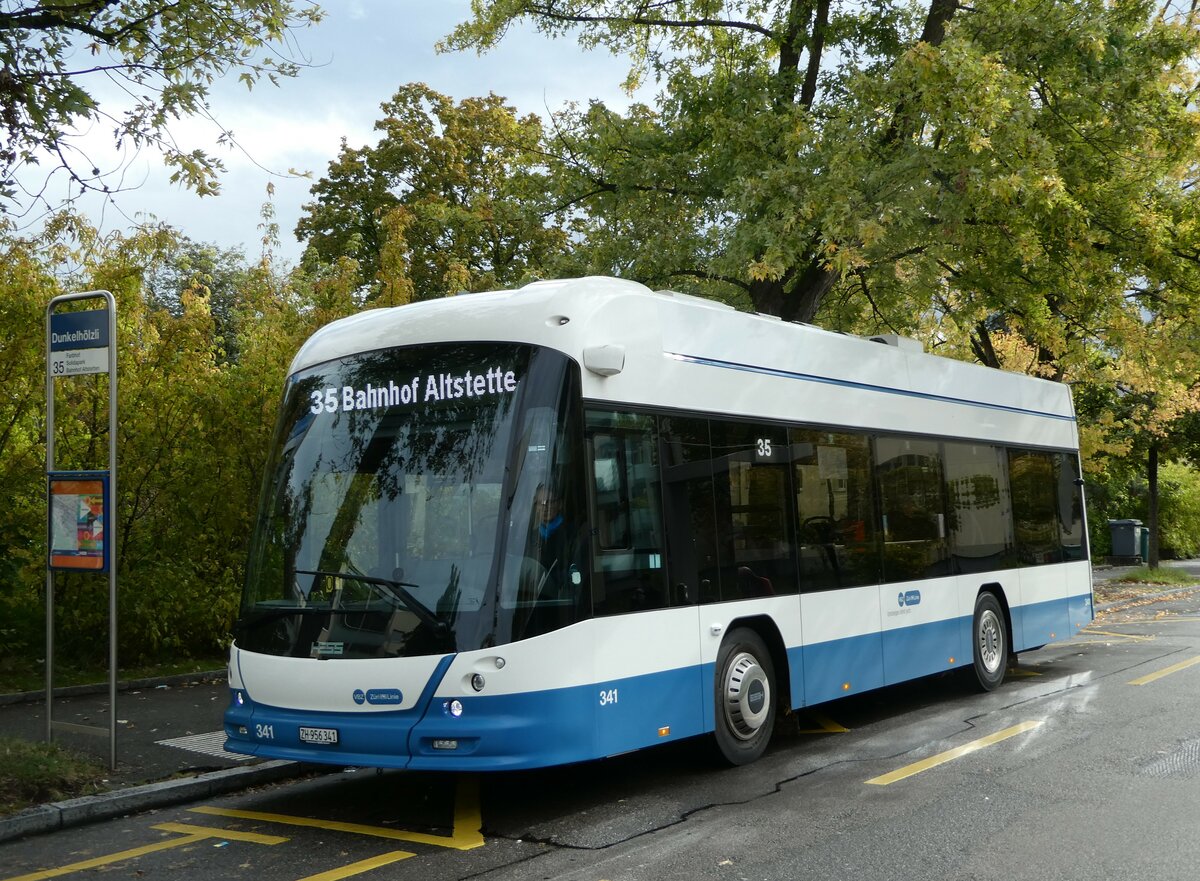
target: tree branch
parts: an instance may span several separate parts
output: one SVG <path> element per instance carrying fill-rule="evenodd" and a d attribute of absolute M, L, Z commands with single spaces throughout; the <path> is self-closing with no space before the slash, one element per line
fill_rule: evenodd
<path fill-rule="evenodd" d="M 830 0 L 818 0 L 815 13 L 809 48 L 809 56 L 807 69 L 800 96 L 800 104 L 805 108 L 811 108 L 815 100 L 822 55 L 829 17 Z"/>
<path fill-rule="evenodd" d="M 653 27 L 678 28 L 697 28 L 710 27 L 745 30 L 764 36 L 776 42 L 782 42 L 779 32 L 753 22 L 707 18 L 683 20 L 631 17 L 572 14 L 555 11 L 550 5 L 530 4 L 525 12 L 530 15 L 538 15 L 556 21 L 587 24 L 592 23 L 640 25 Z"/>

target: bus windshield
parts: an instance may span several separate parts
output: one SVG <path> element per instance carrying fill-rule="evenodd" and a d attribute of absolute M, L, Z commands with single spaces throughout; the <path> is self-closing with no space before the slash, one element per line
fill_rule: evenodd
<path fill-rule="evenodd" d="M 570 624 L 591 607 L 584 576 L 589 570 L 583 516 L 577 367 L 560 353 L 528 346 L 470 343 L 401 348 L 354 355 L 299 372 L 289 380 L 270 458 L 251 551 L 236 640 L 241 648 L 265 653 L 326 659 L 395 657 L 448 653 L 497 645 Z"/>

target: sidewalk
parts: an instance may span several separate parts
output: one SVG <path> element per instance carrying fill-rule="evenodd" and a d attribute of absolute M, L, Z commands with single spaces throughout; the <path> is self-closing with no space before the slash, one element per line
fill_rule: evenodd
<path fill-rule="evenodd" d="M 1101 564 L 1093 567 L 1094 600 L 1095 611 L 1099 613 L 1116 606 L 1121 606 L 1133 603 L 1148 603 L 1161 598 L 1200 590 L 1200 586 L 1193 587 L 1144 584 L 1133 584 L 1125 585 L 1116 583 L 1116 579 L 1140 568 L 1131 566 L 1115 567 Z M 1190 560 L 1162 561 L 1160 567 L 1179 569 L 1196 578 L 1200 578 L 1200 558 Z"/>
<path fill-rule="evenodd" d="M 316 771 L 320 767 L 288 762 L 240 759 L 223 751 L 222 716 L 229 696 L 223 669 L 204 673 L 131 683 L 117 695 L 117 769 L 106 776 L 106 793 L 38 807 L 13 816 L 0 817 L 0 841 L 222 793 Z M 20 695 L 0 695 L 0 733 L 35 741 L 44 740 L 45 699 L 43 691 Z M 1112 582 L 1134 568 L 1096 566 L 1094 573 L 1096 611 L 1133 602 L 1150 603 L 1161 597 L 1200 589 L 1196 588 L 1165 588 L 1153 585 L 1118 586 Z M 64 688 L 54 702 L 54 720 L 108 728 L 108 691 L 106 686 Z M 55 739 L 59 744 L 108 759 L 108 738 L 56 731 Z M 1200 560 L 1164 562 L 1200 578 Z"/>
<path fill-rule="evenodd" d="M 308 766 L 287 762 L 241 759 L 223 751 L 222 715 L 229 695 L 224 670 L 134 683 L 117 694 L 117 768 L 106 775 L 107 792 L 44 806 L 0 819 L 0 841 L 243 788 L 312 771 Z M 104 686 L 66 688 L 53 702 L 53 720 L 109 729 L 108 688 Z M 45 706 L 44 691 L 21 695 L 0 695 L 0 730 L 6 735 L 34 741 L 45 740 Z M 108 760 L 108 737 L 57 731 L 53 738 L 61 745 Z"/>

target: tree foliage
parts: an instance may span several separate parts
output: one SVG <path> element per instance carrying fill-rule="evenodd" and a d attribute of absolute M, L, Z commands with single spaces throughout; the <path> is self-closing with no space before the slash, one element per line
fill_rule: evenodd
<path fill-rule="evenodd" d="M 1037 372 L 1072 380 L 1088 370 L 1095 351 L 1146 343 L 1137 318 L 1147 306 L 1168 319 L 1187 314 L 1197 301 L 1196 198 L 1191 186 L 1197 150 L 1196 75 L 1200 38 L 1194 11 L 1142 0 L 986 0 L 968 5 L 948 0 L 870 4 L 816 0 L 645 3 L 640 0 L 474 0 L 472 17 L 443 42 L 444 48 L 487 50 L 517 21 L 529 19 L 542 31 L 633 54 L 635 78 L 654 77 L 661 88 L 654 106 L 635 105 L 623 114 L 595 102 L 557 115 L 550 148 L 561 208 L 573 210 L 594 269 L 685 286 L 788 318 L 834 326 L 912 331 L 934 314 L 943 334 L 981 362 L 999 366 L 1006 335 L 1033 348 Z"/>
<path fill-rule="evenodd" d="M 217 192 L 221 161 L 206 150 L 180 148 L 171 135 L 171 122 L 184 116 L 209 115 L 209 89 L 216 79 L 234 75 L 249 88 L 265 78 L 273 82 L 297 74 L 299 65 L 286 55 L 289 32 L 320 20 L 320 9 L 304 0 L 217 0 L 8 0 L 0 6 L 0 124 L 8 135 L 0 149 L 0 211 L 11 210 L 41 196 L 36 191 L 20 193 L 13 175 L 19 168 L 45 162 L 69 175 L 74 189 L 109 191 L 108 174 L 77 145 L 78 133 L 90 123 L 111 130 L 118 150 L 157 148 L 173 171 L 172 179 L 203 195 Z M 101 95 L 109 81 L 129 100 Z M 232 137 L 225 129 L 219 139 L 224 143 Z"/>
<path fill-rule="evenodd" d="M 115 293 L 118 309 L 118 525 L 121 662 L 219 654 L 235 612 L 265 459 L 287 365 L 299 345 L 318 325 L 357 309 L 352 284 L 340 276 L 284 278 L 266 261 L 251 266 L 227 253 L 219 260 L 225 292 L 208 286 L 212 273 L 196 272 L 198 258 L 215 254 L 164 226 L 103 238 L 77 217 L 62 215 L 37 238 L 22 238 L 0 229 L 0 259 L 9 271 L 0 275 L 0 358 L 11 373 L 0 409 L 0 487 L 9 503 L 0 509 L 0 625 L 5 630 L 0 660 L 38 657 L 42 631 L 41 596 L 45 581 L 44 314 L 49 299 L 67 290 L 106 289 Z M 56 465 L 65 468 L 107 468 L 107 381 L 101 376 L 80 376 L 56 380 Z M 63 659 L 101 662 L 107 629 L 107 580 L 91 575 L 56 575 L 59 643 Z M 226 297 L 223 333 L 213 308 L 219 294 Z M 224 337 L 233 339 L 233 358 Z"/>
<path fill-rule="evenodd" d="M 510 285 L 543 267 L 565 248 L 566 235 L 542 216 L 545 180 L 538 167 L 542 126 L 536 115 L 520 117 L 497 95 L 455 101 L 420 84 L 409 84 L 382 105 L 384 115 L 374 126 L 382 135 L 377 145 L 355 148 L 345 145 L 325 176 L 312 189 L 313 197 L 295 231 L 309 245 L 309 266 L 348 257 L 356 261 L 367 299 L 390 304 Z"/>

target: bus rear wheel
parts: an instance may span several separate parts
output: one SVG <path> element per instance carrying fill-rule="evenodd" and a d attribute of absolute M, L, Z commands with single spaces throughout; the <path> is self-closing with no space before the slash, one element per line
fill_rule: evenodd
<path fill-rule="evenodd" d="M 995 595 L 984 591 L 977 599 L 974 613 L 972 635 L 974 670 L 977 683 L 981 691 L 992 691 L 1003 682 L 1008 662 L 1008 638 L 1004 614 Z"/>
<path fill-rule="evenodd" d="M 743 765 L 754 761 L 762 755 L 770 741 L 776 714 L 775 674 L 769 651 L 761 637 L 751 629 L 738 628 L 728 633 L 717 656 L 715 687 L 715 742 L 723 759 L 731 765 Z"/>

